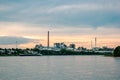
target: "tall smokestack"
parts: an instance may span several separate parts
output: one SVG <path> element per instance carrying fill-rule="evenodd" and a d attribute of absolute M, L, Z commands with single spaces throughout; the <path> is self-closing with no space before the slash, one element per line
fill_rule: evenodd
<path fill-rule="evenodd" d="M 48 32 L 48 49 L 49 47 L 49 30 Z"/>
<path fill-rule="evenodd" d="M 91 39 L 91 50 L 93 48 L 92 41 Z"/>
<path fill-rule="evenodd" d="M 97 38 L 95 36 L 95 47 L 97 47 Z"/>

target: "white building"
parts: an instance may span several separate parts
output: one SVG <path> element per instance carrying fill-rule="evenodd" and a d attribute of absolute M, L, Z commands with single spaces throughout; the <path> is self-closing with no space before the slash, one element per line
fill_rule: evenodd
<path fill-rule="evenodd" d="M 58 48 L 62 49 L 67 48 L 66 44 L 62 43 L 54 43 L 54 48 Z"/>

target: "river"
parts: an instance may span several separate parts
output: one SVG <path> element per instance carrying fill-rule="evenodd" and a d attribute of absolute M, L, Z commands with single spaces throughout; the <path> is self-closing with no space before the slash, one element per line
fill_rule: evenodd
<path fill-rule="evenodd" d="M 107 57 L 101 56 L 24 56 L 22 57 L 16 56 L 14 57 L 0 57 L 0 80 L 120 80 L 120 58 Z"/>

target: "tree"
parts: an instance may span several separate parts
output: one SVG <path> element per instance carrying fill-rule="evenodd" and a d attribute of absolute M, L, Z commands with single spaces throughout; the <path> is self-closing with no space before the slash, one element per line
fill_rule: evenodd
<path fill-rule="evenodd" d="M 67 53 L 66 52 L 66 49 L 62 49 L 59 51 L 63 54 Z"/>
<path fill-rule="evenodd" d="M 114 53 L 114 57 L 120 57 L 120 46 L 119 46 L 115 48 Z"/>

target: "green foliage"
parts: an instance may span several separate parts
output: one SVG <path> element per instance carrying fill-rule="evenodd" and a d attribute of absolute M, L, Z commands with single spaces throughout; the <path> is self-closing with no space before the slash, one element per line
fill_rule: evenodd
<path fill-rule="evenodd" d="M 120 57 L 120 46 L 119 46 L 115 48 L 114 53 L 115 58 L 116 57 Z"/>
<path fill-rule="evenodd" d="M 59 51 L 63 54 L 66 53 L 66 49 L 61 49 L 61 51 Z"/>

